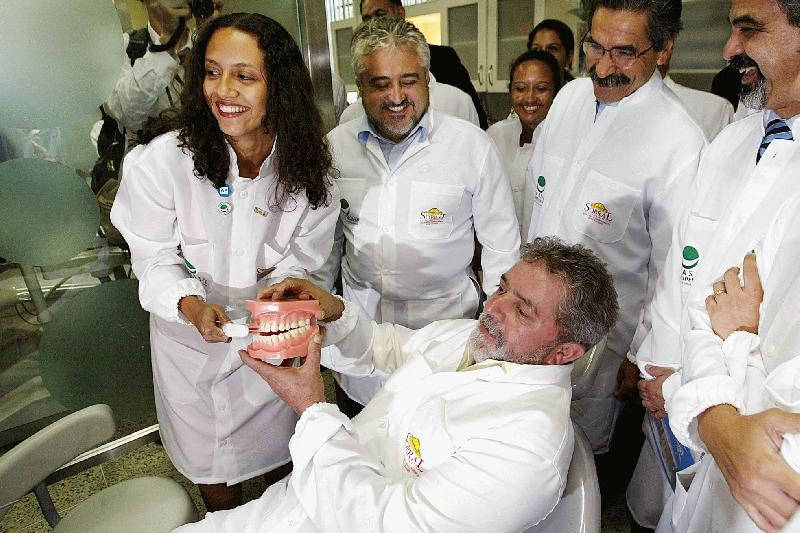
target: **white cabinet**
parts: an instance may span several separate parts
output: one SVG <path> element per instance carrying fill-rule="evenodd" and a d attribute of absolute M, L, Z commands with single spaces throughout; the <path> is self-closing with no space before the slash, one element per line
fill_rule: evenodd
<path fill-rule="evenodd" d="M 474 85 L 479 92 L 508 92 L 508 75 L 511 62 L 520 54 L 526 50 L 527 38 L 536 18 L 534 0 L 443 0 L 441 8 L 442 12 L 442 42 L 455 49 L 471 76 Z"/>

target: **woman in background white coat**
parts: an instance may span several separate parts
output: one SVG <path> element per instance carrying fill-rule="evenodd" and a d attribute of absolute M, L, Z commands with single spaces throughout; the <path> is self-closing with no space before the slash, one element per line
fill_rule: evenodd
<path fill-rule="evenodd" d="M 510 67 L 509 86 L 513 112 L 508 118 L 492 125 L 487 131 L 496 144 L 511 185 L 517 219 L 522 221 L 524 195 L 528 162 L 532 155 L 535 144 L 534 132 L 536 128 L 546 117 L 551 104 L 562 84 L 562 71 L 554 57 L 547 52 L 539 50 L 529 50 L 517 57 Z M 523 235 L 523 242 L 527 235 Z"/>
<path fill-rule="evenodd" d="M 122 183 L 110 217 L 129 244 L 143 308 L 150 312 L 151 348 L 157 412 L 163 445 L 177 469 L 198 485 L 208 510 L 230 508 L 241 502 L 241 481 L 288 464 L 288 444 L 297 416 L 240 359 L 237 352 L 247 340 L 227 338 L 220 327 L 232 317 L 244 316 L 243 300 L 256 297 L 258 290 L 289 275 L 305 277 L 308 271 L 318 269 L 330 252 L 339 205 L 338 194 L 329 177 L 332 159 L 324 142 L 310 78 L 294 39 L 276 21 L 262 15 L 237 13 L 216 18 L 201 30 L 190 55 L 180 109 L 148 125 L 139 145 L 124 160 Z"/>

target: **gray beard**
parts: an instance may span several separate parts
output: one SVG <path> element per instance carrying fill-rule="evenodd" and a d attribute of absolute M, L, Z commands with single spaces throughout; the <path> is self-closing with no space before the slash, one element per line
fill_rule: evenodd
<path fill-rule="evenodd" d="M 500 361 L 506 361 L 521 364 L 542 364 L 547 357 L 561 342 L 557 340 L 548 345 L 540 347 L 530 354 L 522 356 L 512 356 L 507 353 L 504 345 L 493 348 L 480 347 L 480 343 L 482 335 L 477 325 L 470 335 L 467 344 L 468 350 L 477 364 L 489 359 Z"/>
<path fill-rule="evenodd" d="M 754 86 L 743 86 L 740 98 L 741 103 L 747 107 L 747 108 L 759 111 L 765 108 L 767 100 L 767 89 L 765 77 L 760 77 Z"/>

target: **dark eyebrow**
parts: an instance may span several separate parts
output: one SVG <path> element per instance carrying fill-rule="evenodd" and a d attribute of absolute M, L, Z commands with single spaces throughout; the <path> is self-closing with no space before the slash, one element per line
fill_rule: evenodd
<path fill-rule="evenodd" d="M 528 307 L 535 310 L 536 306 L 532 302 L 517 291 L 516 290 L 512 290 L 513 295 L 523 301 L 524 304 Z M 508 283 L 507 277 L 504 273 L 501 277 L 501 281 L 507 285 Z"/>
<path fill-rule="evenodd" d="M 752 26 L 756 29 L 761 30 L 764 28 L 764 24 L 749 15 L 743 15 L 731 20 L 731 25 L 736 26 L 745 25 Z"/>
<path fill-rule="evenodd" d="M 405 73 L 401 75 L 401 78 L 407 78 L 412 77 L 416 79 L 420 79 L 420 75 L 416 72 L 412 72 L 408 73 Z"/>
<path fill-rule="evenodd" d="M 388 76 L 373 76 L 375 77 L 371 77 L 368 81 L 370 84 L 374 84 L 380 81 L 390 80 Z"/>
<path fill-rule="evenodd" d="M 242 68 L 240 67 L 252 68 L 257 70 L 261 69 L 258 67 L 245 62 L 240 62 L 233 65 L 231 66 Z M 205 59 L 205 63 L 216 65 L 218 65 L 218 63 L 212 59 Z"/>
<path fill-rule="evenodd" d="M 615 49 L 619 50 L 623 50 L 633 52 L 638 52 L 637 48 L 631 44 L 624 45 L 616 46 L 612 47 L 611 50 Z M 597 45 L 602 46 L 597 41 L 593 39 L 591 35 L 589 35 L 586 40 Z"/>

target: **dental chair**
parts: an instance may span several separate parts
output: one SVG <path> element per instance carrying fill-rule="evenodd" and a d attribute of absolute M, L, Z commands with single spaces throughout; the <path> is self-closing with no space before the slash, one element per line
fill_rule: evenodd
<path fill-rule="evenodd" d="M 565 488 L 560 501 L 550 515 L 537 525 L 525 531 L 525 533 L 600 533 L 601 498 L 592 449 L 583 431 L 573 422 L 574 436 L 574 450 L 567 477 Z M 590 390 L 597 373 L 600 359 L 605 347 L 605 338 L 575 362 L 571 374 L 573 393 L 573 400 L 580 398 Z"/>
<path fill-rule="evenodd" d="M 168 532 L 179 526 L 197 520 L 196 509 L 187 492 L 176 482 L 168 478 L 144 477 L 123 481 L 96 493 L 78 505 L 62 518 L 57 512 L 47 489 L 46 480 L 51 474 L 83 453 L 111 439 L 115 430 L 111 410 L 107 405 L 96 404 L 71 414 L 51 424 L 22 442 L 0 457 L 0 516 L 6 513 L 15 502 L 31 491 L 35 494 L 45 518 L 56 533 L 129 533 L 140 532 L 153 533 Z"/>

